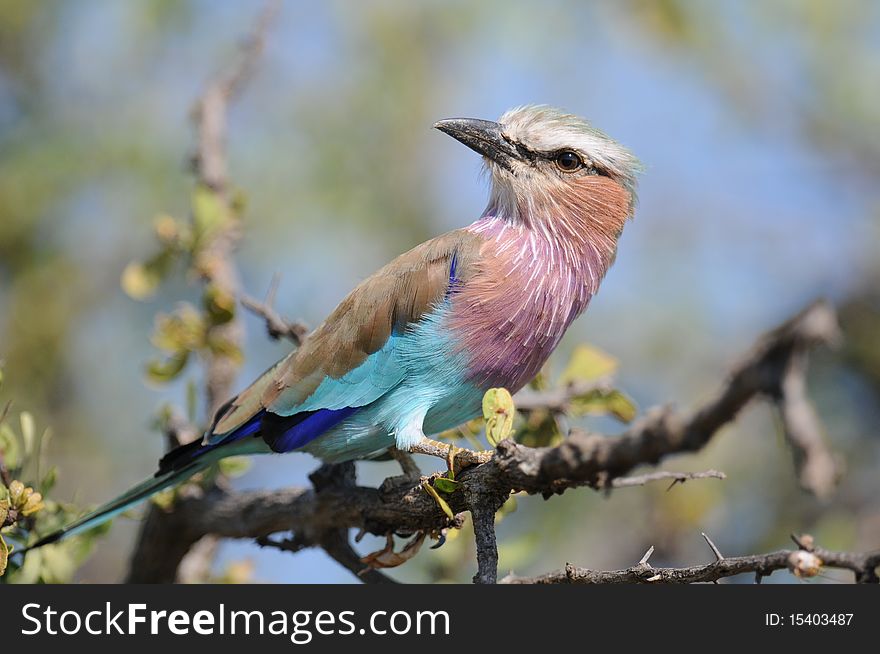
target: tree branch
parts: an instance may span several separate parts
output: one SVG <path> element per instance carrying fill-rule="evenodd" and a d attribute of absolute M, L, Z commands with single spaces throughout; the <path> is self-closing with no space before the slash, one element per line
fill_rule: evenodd
<path fill-rule="evenodd" d="M 513 489 L 545 494 L 557 492 L 579 485 L 603 486 L 641 464 L 655 464 L 669 455 L 697 451 L 707 444 L 720 428 L 734 420 L 742 409 L 755 397 L 770 397 L 775 402 L 786 401 L 786 392 L 792 385 L 782 383 L 793 375 L 806 376 L 804 366 L 792 365 L 816 345 L 834 345 L 840 337 L 833 309 L 826 302 L 817 302 L 761 338 L 713 396 L 692 412 L 676 412 L 668 407 L 651 410 L 645 417 L 619 436 L 611 437 L 589 434 L 577 429 L 563 444 L 553 448 L 527 448 L 510 442 L 502 443 L 494 460 L 482 468 L 496 467 Z M 808 480 L 801 479 L 805 489 L 823 497 L 832 491 L 837 476 L 833 456 L 823 441 L 817 440 L 807 449 L 798 442 L 791 443 L 800 469 L 809 468 L 824 473 Z M 791 416 L 782 415 L 783 422 Z"/>
<path fill-rule="evenodd" d="M 755 397 L 768 396 L 778 401 L 787 391 L 782 379 L 788 375 L 805 375 L 804 368 L 790 365 L 794 357 L 802 357 L 813 346 L 835 343 L 837 332 L 834 312 L 826 303 L 816 303 L 762 338 L 712 397 L 692 412 L 677 413 L 668 408 L 655 410 L 620 435 L 609 437 L 576 432 L 558 447 L 530 448 L 506 440 L 500 444 L 491 462 L 465 469 L 457 477 L 460 490 L 444 496 L 456 518 L 451 521 L 421 486 L 420 481 L 407 476 L 386 479 L 379 489 L 355 486 L 353 473 L 346 484 L 324 484 L 320 490 L 292 489 L 231 494 L 218 488 L 201 497 L 182 498 L 171 515 L 178 539 L 191 540 L 209 534 L 232 538 L 260 538 L 277 532 L 316 533 L 352 528 L 379 535 L 397 532 L 437 534 L 451 526 L 460 526 L 462 512 L 472 512 L 479 540 L 477 581 L 492 582 L 498 557 L 494 542 L 493 516 L 513 490 L 550 496 L 581 485 L 605 490 L 659 479 L 679 479 L 721 476 L 713 470 L 706 473 L 653 473 L 625 481 L 619 479 L 638 465 L 657 463 L 670 455 L 696 451 L 708 443 L 721 427 L 734 420 L 745 405 Z M 807 461 L 832 457 L 823 445 L 802 453 Z"/>
<path fill-rule="evenodd" d="M 274 300 L 278 284 L 278 275 L 274 276 L 265 300 L 261 302 L 246 295 L 241 296 L 240 301 L 243 306 L 264 320 L 268 336 L 273 340 L 285 338 L 298 347 L 309 331 L 306 324 L 300 321 L 289 321 L 282 317 L 274 308 Z"/>
<path fill-rule="evenodd" d="M 757 581 L 777 570 L 787 569 L 798 576 L 809 577 L 818 574 L 820 567 L 851 570 L 859 583 L 878 583 L 876 569 L 880 564 L 880 551 L 861 553 L 838 552 L 816 547 L 777 551 L 765 554 L 735 557 L 722 557 L 712 543 L 708 541 L 715 552 L 716 560 L 709 564 L 679 568 L 654 568 L 647 561 L 654 548 L 636 565 L 626 569 L 611 571 L 597 571 L 566 564 L 564 569 L 532 577 L 521 577 L 509 575 L 500 581 L 505 584 L 595 584 L 642 583 L 682 584 L 714 582 L 720 579 L 746 573 L 754 573 Z"/>
<path fill-rule="evenodd" d="M 527 413 L 538 410 L 547 410 L 557 414 L 564 414 L 569 410 L 573 401 L 594 391 L 609 391 L 613 389 L 609 381 L 595 381 L 566 384 L 564 387 L 539 391 L 525 389 L 516 394 L 515 399 L 516 410 Z"/>
<path fill-rule="evenodd" d="M 659 471 L 642 475 L 619 477 L 612 480 L 610 484 L 612 488 L 622 488 L 627 487 L 642 486 L 654 481 L 667 480 L 672 480 L 668 488 L 670 489 L 677 484 L 683 483 L 690 480 L 713 478 L 722 480 L 726 478 L 726 473 L 712 469 L 707 471 L 686 473 L 670 471 Z"/>

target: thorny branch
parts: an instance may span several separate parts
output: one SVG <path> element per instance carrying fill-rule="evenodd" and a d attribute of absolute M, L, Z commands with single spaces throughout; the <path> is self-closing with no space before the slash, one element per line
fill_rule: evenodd
<path fill-rule="evenodd" d="M 667 480 L 671 480 L 668 490 L 677 484 L 682 484 L 687 481 L 691 480 L 712 478 L 721 480 L 726 479 L 725 473 L 713 469 L 708 471 L 686 473 L 670 471 L 659 471 L 642 475 L 638 475 L 614 478 L 611 482 L 611 488 L 620 488 L 638 486 L 642 486 L 654 481 Z"/>
<path fill-rule="evenodd" d="M 619 436 L 606 437 L 577 432 L 557 447 L 531 448 L 503 440 L 490 463 L 465 469 L 457 477 L 461 489 L 444 497 L 456 517 L 450 520 L 414 478 L 411 465 L 406 475 L 387 479 L 378 489 L 356 486 L 352 467 L 344 484 L 316 484 L 315 489 L 293 488 L 274 491 L 230 492 L 221 488 L 181 499 L 169 515 L 179 539 L 193 542 L 207 533 L 226 538 L 264 538 L 277 533 L 294 532 L 303 546 L 321 545 L 316 534 L 337 533 L 353 528 L 379 535 L 422 532 L 437 535 L 447 528 L 460 526 L 468 510 L 475 516 L 478 538 L 478 581 L 492 582 L 496 576 L 497 555 L 491 518 L 513 490 L 549 496 L 583 485 L 602 490 L 640 484 L 659 479 L 669 479 L 676 483 L 685 479 L 722 476 L 714 470 L 703 473 L 651 473 L 634 477 L 623 476 L 638 465 L 655 464 L 670 455 L 699 450 L 752 399 L 769 395 L 777 399 L 781 379 L 790 374 L 803 374 L 803 369 L 791 370 L 789 360 L 820 344 L 833 343 L 838 336 L 834 312 L 826 303 L 818 302 L 763 337 L 730 375 L 719 391 L 694 411 L 678 413 L 668 409 L 656 410 Z M 669 578 L 708 581 L 720 572 L 745 569 L 740 557 L 720 560 L 706 568 Z M 859 581 L 874 581 L 867 569 L 877 558 L 872 555 L 847 555 L 816 551 L 828 566 L 847 560 L 860 567 Z M 771 558 L 760 570 L 766 572 L 785 567 L 780 558 Z M 810 450 L 806 457 L 832 457 L 824 447 Z M 638 575 L 633 570 L 616 573 L 626 575 L 634 580 Z M 745 557 L 754 568 L 759 559 Z"/>
<path fill-rule="evenodd" d="M 834 311 L 826 302 L 817 302 L 763 337 L 731 372 L 723 385 L 706 401 L 694 411 L 682 412 L 666 407 L 651 410 L 645 417 L 619 436 L 607 437 L 576 430 L 560 447 L 530 449 L 511 443 L 502 444 L 497 457 L 488 465 L 501 467 L 514 488 L 534 493 L 554 493 L 579 485 L 604 486 L 639 464 L 655 464 L 670 454 L 697 451 L 707 444 L 721 427 L 732 421 L 751 400 L 758 397 L 770 398 L 776 403 L 787 401 L 786 390 L 792 386 L 792 376 L 803 376 L 806 372 L 803 365 L 793 365 L 817 345 L 833 345 L 840 338 Z M 781 416 L 787 431 L 798 436 L 789 440 L 799 470 L 820 470 L 822 474 L 800 479 L 806 490 L 824 498 L 833 490 L 838 474 L 835 458 L 823 440 L 809 438 L 810 447 L 804 447 L 803 426 L 808 425 L 812 435 L 822 433 L 815 412 L 804 412 L 809 403 L 791 405 L 789 412 Z"/>
<path fill-rule="evenodd" d="M 655 568 L 647 562 L 653 552 L 652 547 L 639 563 L 627 569 L 611 571 L 597 571 L 566 564 L 564 569 L 532 577 L 520 577 L 509 575 L 500 581 L 505 584 L 601 584 L 634 583 L 683 584 L 715 582 L 722 578 L 748 573 L 755 574 L 756 584 L 776 570 L 788 570 L 800 577 L 811 577 L 818 573 L 819 567 L 851 570 L 859 583 L 878 583 L 876 569 L 880 564 L 880 551 L 861 553 L 836 552 L 813 546 L 809 537 L 795 538 L 798 550 L 782 550 L 765 554 L 734 557 L 723 557 L 711 541 L 706 537 L 716 560 L 709 564 L 679 568 Z"/>

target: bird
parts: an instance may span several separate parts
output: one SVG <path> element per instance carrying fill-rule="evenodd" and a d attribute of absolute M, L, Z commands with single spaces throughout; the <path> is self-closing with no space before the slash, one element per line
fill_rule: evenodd
<path fill-rule="evenodd" d="M 429 438 L 481 415 L 482 396 L 488 389 L 502 387 L 514 394 L 536 376 L 573 321 L 584 311 L 616 257 L 618 240 L 636 205 L 636 183 L 643 168 L 635 155 L 584 119 L 548 105 L 524 105 L 505 112 L 497 121 L 467 118 L 443 119 L 433 125 L 480 155 L 490 182 L 488 204 L 478 219 L 469 225 L 431 239 L 406 252 L 360 283 L 302 343 L 219 409 L 202 439 L 172 449 L 160 460 L 154 476 L 65 527 L 34 542 L 27 551 L 91 529 L 166 488 L 179 483 L 225 457 L 242 454 L 307 452 L 327 463 L 376 458 L 393 449 L 442 457 L 449 447 Z M 464 451 L 465 463 L 485 463 L 492 453 Z"/>

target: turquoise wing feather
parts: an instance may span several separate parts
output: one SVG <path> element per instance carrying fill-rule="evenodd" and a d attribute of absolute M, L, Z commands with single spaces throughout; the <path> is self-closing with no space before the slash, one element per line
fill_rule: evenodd
<path fill-rule="evenodd" d="M 371 404 L 404 381 L 407 370 L 396 353 L 408 330 L 441 302 L 450 288 L 450 276 L 463 281 L 478 258 L 483 239 L 463 230 L 457 230 L 429 241 L 402 255 L 360 284 L 313 333 L 308 336 L 301 347 L 274 366 L 219 413 L 213 427 L 206 436 L 207 442 L 217 442 L 262 411 L 282 416 L 325 410 L 339 410 Z"/>

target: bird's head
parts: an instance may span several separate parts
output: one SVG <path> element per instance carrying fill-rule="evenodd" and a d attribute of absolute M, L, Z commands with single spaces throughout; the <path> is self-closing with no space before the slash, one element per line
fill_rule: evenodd
<path fill-rule="evenodd" d="M 636 176 L 641 170 L 640 163 L 633 154 L 582 118 L 548 106 L 523 106 L 508 111 L 496 122 L 476 119 L 460 118 L 441 120 L 433 126 L 450 135 L 483 156 L 492 181 L 492 193 L 488 209 L 509 219 L 530 223 L 554 220 L 554 216 L 577 213 L 589 221 L 609 222 L 608 230 L 619 231 L 635 205 Z"/>

